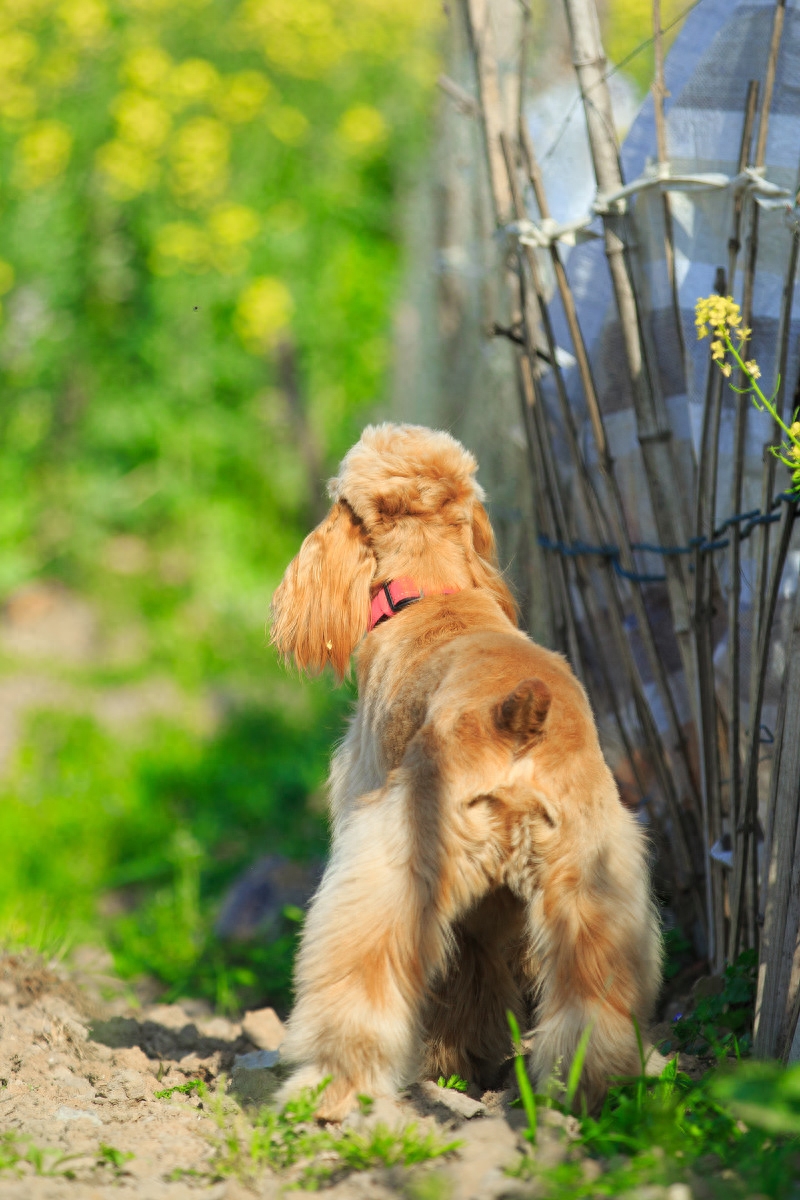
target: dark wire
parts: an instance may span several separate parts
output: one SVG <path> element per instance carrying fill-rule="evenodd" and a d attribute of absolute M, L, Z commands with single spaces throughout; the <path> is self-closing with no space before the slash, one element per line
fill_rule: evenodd
<path fill-rule="evenodd" d="M 582 99 L 580 91 L 573 101 L 553 141 L 548 149 L 540 159 L 541 164 L 546 162 L 556 150 L 561 139 L 573 117 L 575 111 Z M 641 52 L 654 42 L 655 38 L 654 34 L 639 44 L 617 64 L 604 73 L 600 80 L 593 86 L 592 90 L 621 70 Z M 693 0 L 693 2 L 680 12 L 669 24 L 662 28 L 661 33 L 667 32 L 683 20 L 702 0 Z"/>

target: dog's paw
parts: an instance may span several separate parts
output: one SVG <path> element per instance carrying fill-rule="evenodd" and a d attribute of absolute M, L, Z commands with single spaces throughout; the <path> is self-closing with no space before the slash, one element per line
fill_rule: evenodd
<path fill-rule="evenodd" d="M 659 1077 L 670 1060 L 662 1055 L 652 1044 L 645 1048 L 645 1065 L 644 1074 L 648 1077 Z"/>
<path fill-rule="evenodd" d="M 318 1120 L 339 1122 L 358 1107 L 356 1089 L 348 1080 L 340 1078 L 332 1079 L 330 1073 L 313 1064 L 298 1068 L 281 1087 L 276 1098 L 281 1106 L 310 1090 L 317 1089 L 327 1078 L 328 1082 L 322 1092 L 315 1115 Z"/>

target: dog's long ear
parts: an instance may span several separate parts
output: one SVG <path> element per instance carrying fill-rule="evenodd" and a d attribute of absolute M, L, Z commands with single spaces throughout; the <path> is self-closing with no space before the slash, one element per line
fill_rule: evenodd
<path fill-rule="evenodd" d="M 329 662 L 340 682 L 346 673 L 351 653 L 367 629 L 369 616 L 370 584 L 375 568 L 375 559 L 363 528 L 345 502 L 337 501 L 324 521 L 305 539 L 298 554 L 290 564 L 273 596 L 271 640 L 284 658 L 294 658 L 299 669 L 310 674 L 319 673 Z"/>
<path fill-rule="evenodd" d="M 509 619 L 516 624 L 518 619 L 518 608 L 515 600 L 504 581 L 498 568 L 495 540 L 488 514 L 482 504 L 476 500 L 473 505 L 471 528 L 471 544 L 469 556 L 470 566 L 474 584 L 490 590 Z"/>

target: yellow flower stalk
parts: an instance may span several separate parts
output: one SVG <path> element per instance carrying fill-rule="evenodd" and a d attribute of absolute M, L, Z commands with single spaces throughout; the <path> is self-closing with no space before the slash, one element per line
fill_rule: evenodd
<path fill-rule="evenodd" d="M 773 404 L 780 380 L 769 399 L 756 382 L 761 378 L 761 371 L 755 359 L 744 360 L 741 353 L 753 330 L 747 328 L 737 328 L 741 323 L 740 307 L 731 296 L 711 296 L 697 300 L 695 324 L 698 330 L 698 340 L 708 336 L 710 326 L 715 339 L 711 344 L 711 355 L 726 378 L 730 378 L 734 363 L 738 366 L 747 382 L 747 387 L 733 389 L 741 394 L 749 394 L 758 411 L 767 410 L 786 435 L 786 439 L 778 446 L 771 447 L 772 452 L 791 472 L 792 490 L 800 493 L 800 408 L 794 414 L 792 424 L 787 426 Z M 738 347 L 732 341 L 732 332 L 736 336 Z"/>

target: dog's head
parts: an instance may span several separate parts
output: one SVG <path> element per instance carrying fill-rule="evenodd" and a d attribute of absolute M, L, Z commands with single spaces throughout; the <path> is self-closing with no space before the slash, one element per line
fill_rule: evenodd
<path fill-rule="evenodd" d="M 418 426 L 387 424 L 367 427 L 358 443 L 347 453 L 328 489 L 333 505 L 325 520 L 306 538 L 273 597 L 272 641 L 284 656 L 293 658 L 300 669 L 314 674 L 330 663 L 340 680 L 345 674 L 352 651 L 368 629 L 370 597 L 385 583 L 401 576 L 411 576 L 423 590 L 488 588 L 511 620 L 516 618 L 516 605 L 497 568 L 494 537 L 482 500 L 485 495 L 475 479 L 476 459 L 448 434 Z"/>

